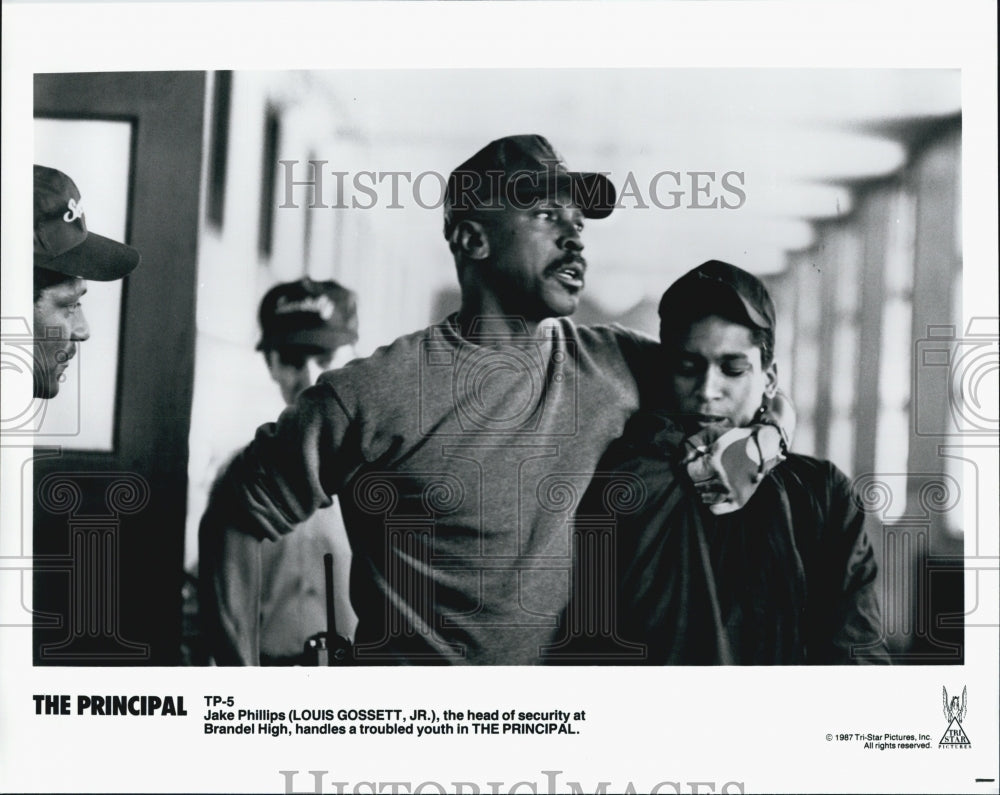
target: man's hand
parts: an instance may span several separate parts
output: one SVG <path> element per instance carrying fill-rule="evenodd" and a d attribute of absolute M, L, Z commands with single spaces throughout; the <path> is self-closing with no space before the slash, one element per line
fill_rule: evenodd
<path fill-rule="evenodd" d="M 749 500 L 766 474 L 784 459 L 784 442 L 781 432 L 774 425 L 756 425 L 738 428 L 720 424 L 705 429 L 686 440 L 687 451 L 683 462 L 703 502 L 713 514 L 725 514 L 741 509 Z"/>

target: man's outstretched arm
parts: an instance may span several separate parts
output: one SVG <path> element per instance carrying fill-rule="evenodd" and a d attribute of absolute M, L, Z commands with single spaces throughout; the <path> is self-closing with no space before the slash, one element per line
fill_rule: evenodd
<path fill-rule="evenodd" d="M 331 495 L 337 491 L 350 471 L 360 463 L 360 451 L 349 440 L 351 419 L 330 385 L 321 382 L 301 393 L 297 400 L 281 414 L 277 421 L 260 426 L 253 442 L 233 459 L 220 478 L 210 497 L 203 524 L 207 528 L 229 528 L 257 538 L 278 539 L 321 508 L 332 505 Z"/>

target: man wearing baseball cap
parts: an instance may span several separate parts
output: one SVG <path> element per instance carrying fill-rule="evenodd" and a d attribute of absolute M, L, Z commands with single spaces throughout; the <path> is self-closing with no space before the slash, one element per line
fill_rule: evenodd
<path fill-rule="evenodd" d="M 207 514 L 200 527 L 200 612 L 209 653 L 218 665 L 292 665 L 310 662 L 304 646 L 310 637 L 328 629 L 324 555 L 333 555 L 333 606 L 337 632 L 351 638 L 357 619 L 349 603 L 348 587 L 351 551 L 337 503 L 318 511 L 293 532 L 273 544 L 261 544 L 250 536 L 219 532 Z M 358 335 L 356 294 L 334 281 L 303 280 L 279 284 L 270 289 L 259 306 L 261 337 L 257 346 L 287 406 L 324 371 L 339 368 L 353 358 Z"/>
<path fill-rule="evenodd" d="M 325 374 L 274 423 L 260 427 L 255 440 L 234 462 L 209 507 L 229 524 L 229 531 L 276 539 L 338 494 L 354 554 L 351 593 L 358 620 L 355 660 L 366 663 L 421 663 L 536 664 L 547 659 L 569 599 L 573 551 L 571 517 L 604 449 L 621 433 L 629 416 L 656 390 L 657 348 L 655 341 L 616 326 L 578 327 L 568 318 L 577 308 L 588 268 L 582 236 L 585 221 L 610 215 L 616 190 L 604 174 L 570 171 L 545 138 L 518 134 L 493 141 L 455 169 L 446 185 L 444 233 L 453 256 L 461 291 L 460 309 L 439 324 L 406 336 L 336 372 Z"/>
<path fill-rule="evenodd" d="M 80 300 L 87 290 L 86 280 L 109 281 L 124 278 L 140 263 L 140 254 L 133 248 L 89 231 L 86 225 L 83 200 L 73 180 L 56 169 L 35 165 L 33 219 L 34 232 L 33 311 L 34 339 L 34 397 L 48 399 L 58 394 L 61 379 L 70 359 L 76 354 L 77 344 L 89 338 L 89 327 L 83 313 Z"/>
<path fill-rule="evenodd" d="M 875 585 L 877 564 L 847 477 L 831 463 L 788 452 L 786 431 L 768 422 L 767 408 L 777 389 L 777 369 L 773 360 L 776 319 L 775 306 L 763 282 L 732 264 L 712 260 L 683 275 L 664 293 L 660 305 L 662 357 L 668 389 L 663 409 L 638 412 L 598 465 L 598 471 L 624 480 L 638 479 L 646 486 L 642 500 L 625 511 L 610 511 L 596 492 L 586 495 L 577 516 L 614 522 L 617 542 L 617 610 L 620 647 L 638 643 L 646 652 L 638 661 L 650 664 L 840 664 L 888 661 Z M 759 486 L 739 504 L 732 494 L 700 489 L 690 480 L 718 467 L 725 472 L 755 470 Z M 688 448 L 684 436 L 715 426 L 725 431 L 709 450 Z M 589 651 L 600 659 L 598 646 Z"/>

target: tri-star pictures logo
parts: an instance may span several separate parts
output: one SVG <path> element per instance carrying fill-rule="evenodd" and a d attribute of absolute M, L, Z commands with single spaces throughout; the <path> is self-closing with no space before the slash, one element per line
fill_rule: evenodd
<path fill-rule="evenodd" d="M 956 695 L 949 700 L 946 687 L 942 687 L 943 709 L 945 719 L 948 720 L 948 726 L 939 743 L 939 748 L 964 749 L 971 749 L 971 743 L 962 726 L 967 712 L 967 688 L 963 687 L 961 703 Z"/>

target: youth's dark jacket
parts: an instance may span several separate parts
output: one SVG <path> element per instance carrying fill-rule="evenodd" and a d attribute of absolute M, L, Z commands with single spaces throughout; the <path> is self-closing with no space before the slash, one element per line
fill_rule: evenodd
<path fill-rule="evenodd" d="M 687 476 L 679 471 L 681 436 L 667 414 L 643 412 L 632 418 L 623 436 L 609 448 L 577 513 L 577 594 L 588 593 L 588 599 L 577 599 L 567 620 L 576 639 L 561 651 L 590 658 L 591 662 L 694 665 L 727 664 L 759 665 L 888 663 L 875 584 L 877 568 L 873 550 L 845 475 L 831 463 L 793 453 L 769 474 L 743 510 L 715 517 L 700 503 Z M 616 604 L 598 604 L 591 595 L 602 592 Z M 602 562 L 613 547 L 614 565 Z"/>

